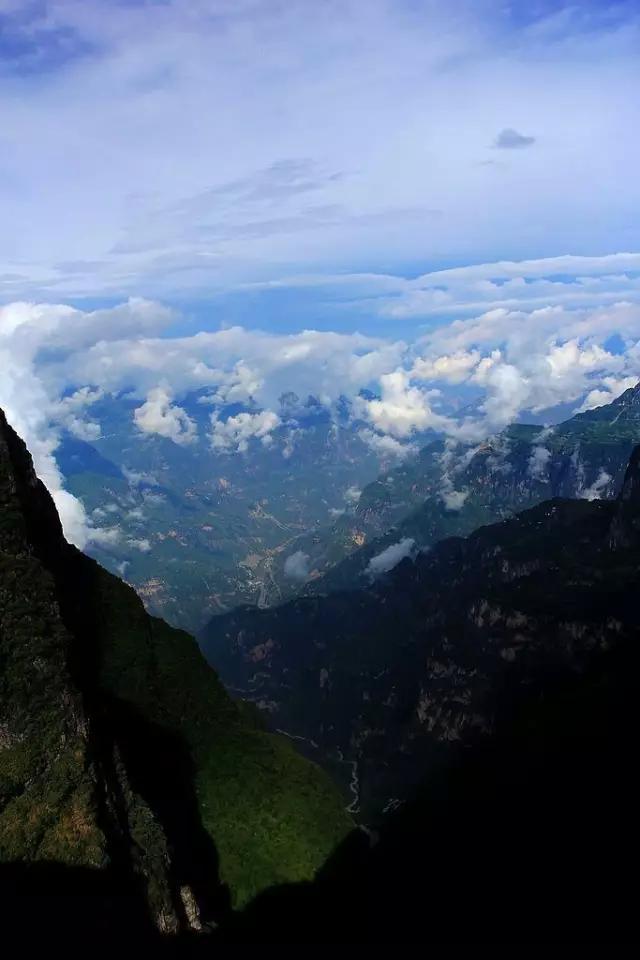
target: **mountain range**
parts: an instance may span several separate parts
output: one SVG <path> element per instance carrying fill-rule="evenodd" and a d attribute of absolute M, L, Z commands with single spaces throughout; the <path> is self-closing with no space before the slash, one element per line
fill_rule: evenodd
<path fill-rule="evenodd" d="M 232 691 L 258 705 L 275 728 L 287 731 L 342 784 L 351 809 L 371 823 L 403 801 L 426 771 L 438 765 L 451 748 L 492 734 L 496 720 L 492 706 L 501 687 L 513 688 L 584 669 L 596 651 L 606 650 L 638 629 L 633 594 L 637 575 L 634 548 L 611 533 L 634 483 L 637 456 L 625 475 L 622 463 L 633 443 L 640 392 L 635 388 L 610 407 L 570 421 L 553 433 L 557 446 L 546 459 L 550 475 L 540 488 L 575 492 L 578 474 L 584 483 L 606 471 L 609 490 L 618 490 L 618 499 L 567 499 L 556 496 L 499 523 L 477 529 L 468 538 L 450 538 L 403 560 L 385 574 L 337 590 L 335 574 L 317 583 L 316 593 L 264 611 L 246 607 L 213 619 L 202 635 L 202 647 Z M 514 443 L 487 475 L 488 444 L 469 459 L 464 481 L 478 505 L 484 490 L 485 512 L 500 501 L 500 477 L 504 479 L 506 503 L 533 498 L 530 480 L 523 480 L 532 457 L 530 440 L 521 449 Z M 451 524 L 472 524 L 473 513 L 448 515 L 434 496 L 406 520 L 417 531 L 416 518 L 438 517 L 441 530 Z"/>
<path fill-rule="evenodd" d="M 516 512 L 553 497 L 596 499 L 613 497 L 619 491 L 631 450 L 640 440 L 640 385 L 628 390 L 610 404 L 581 413 L 560 424 L 546 428 L 529 424 L 516 424 L 478 444 L 460 444 L 438 438 L 423 447 L 416 458 L 409 459 L 364 487 L 354 511 L 342 515 L 331 526 L 295 541 L 289 549 L 304 552 L 310 575 L 302 591 L 309 594 L 362 585 L 380 569 L 388 568 L 382 553 L 395 544 L 404 544 L 404 554 L 427 548 L 447 536 L 468 534 L 481 525 L 507 518 Z M 275 559 L 273 573 L 283 592 L 293 596 L 292 584 L 283 575 L 282 560 Z"/>
<path fill-rule="evenodd" d="M 135 587 L 149 612 L 190 631 L 199 631 L 211 617 L 244 603 L 265 607 L 302 595 L 360 585 L 401 556 L 425 548 L 449 535 L 466 535 L 483 523 L 493 522 L 550 497 L 609 497 L 619 488 L 629 453 L 640 437 L 637 387 L 611 403 L 549 428 L 518 423 L 478 444 L 462 443 L 424 434 L 422 449 L 399 462 L 395 455 L 369 446 L 366 430 L 345 399 L 330 411 L 311 396 L 302 402 L 294 393 L 281 396 L 277 425 L 262 437 L 242 437 L 242 430 L 263 414 L 255 405 L 236 403 L 213 407 L 210 392 L 198 391 L 181 398 L 181 407 L 191 426 L 189 434 L 175 438 L 141 430 L 135 416 L 139 401 L 128 394 L 102 397 L 92 403 L 91 414 L 101 433 L 88 439 L 64 431 L 56 456 L 69 490 L 82 501 L 95 533 L 85 548 L 100 563 Z M 213 443 L 212 410 L 217 424 L 234 436 Z"/>
<path fill-rule="evenodd" d="M 189 635 L 148 614 L 132 588 L 65 542 L 51 498 L 35 475 L 26 448 L 0 416 L 0 897 L 6 929 L 27 940 L 42 930 L 49 942 L 150 942 L 162 935 L 204 952 L 216 943 L 629 943 L 635 920 L 633 871 L 637 850 L 635 766 L 638 611 L 635 600 L 640 546 L 640 446 L 633 444 L 638 390 L 617 403 L 557 429 L 563 437 L 578 422 L 579 435 L 554 452 L 550 434 L 538 430 L 501 474 L 513 497 L 530 497 L 532 456 L 570 479 L 554 493 L 575 493 L 577 473 L 590 499 L 557 495 L 483 527 L 414 549 L 395 563 L 337 589 L 317 576 L 313 591 L 271 608 L 243 607 L 210 620 L 201 645 L 237 699 L 231 699 Z M 482 463 L 493 454 L 481 447 L 466 458 L 476 468 L 452 489 L 480 499 Z M 528 479 L 508 479 L 525 462 Z"/>

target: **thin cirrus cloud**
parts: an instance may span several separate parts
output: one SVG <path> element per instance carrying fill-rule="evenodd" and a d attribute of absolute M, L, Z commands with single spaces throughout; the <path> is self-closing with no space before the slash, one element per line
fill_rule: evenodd
<path fill-rule="evenodd" d="M 6 228 L 0 237 L 0 295 L 4 300 L 134 296 L 192 298 L 284 275 L 390 266 L 434 262 L 495 260 L 505 252 L 520 260 L 533 250 L 549 255 L 640 248 L 640 186 L 636 175 L 639 143 L 634 102 L 625 92 L 638 86 L 638 16 L 633 4 L 545 5 L 525 17 L 497 0 L 415 3 L 405 0 L 330 0 L 326 3 L 218 0 L 114 3 L 104 0 L 4 0 L 0 5 L 0 112 L 0 201 Z"/>

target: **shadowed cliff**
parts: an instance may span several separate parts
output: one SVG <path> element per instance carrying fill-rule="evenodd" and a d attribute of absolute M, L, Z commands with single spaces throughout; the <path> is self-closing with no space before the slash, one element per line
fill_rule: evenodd
<path fill-rule="evenodd" d="M 40 890 L 43 865 L 59 879 L 85 875 L 115 903 L 127 898 L 135 905 L 125 907 L 163 933 L 191 929 L 225 918 L 231 906 L 240 906 L 273 883 L 309 879 L 352 825 L 336 792 L 321 770 L 299 757 L 289 744 L 261 729 L 241 706 L 232 703 L 190 637 L 147 615 L 133 591 L 65 542 L 52 500 L 35 476 L 28 453 L 0 413 L 0 857 L 6 889 L 11 890 L 15 875 L 26 890 L 32 877 Z"/>

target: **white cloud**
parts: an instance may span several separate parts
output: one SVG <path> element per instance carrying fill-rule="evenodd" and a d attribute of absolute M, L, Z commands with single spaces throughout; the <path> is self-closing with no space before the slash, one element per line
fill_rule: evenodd
<path fill-rule="evenodd" d="M 638 383 L 638 376 L 628 376 L 623 378 L 607 377 L 602 377 L 602 383 L 605 389 L 596 389 L 589 391 L 582 404 L 574 410 L 575 413 L 585 412 L 603 405 L 609 404 L 627 390 L 633 387 Z"/>
<path fill-rule="evenodd" d="M 143 471 L 138 471 L 122 466 L 122 472 L 131 487 L 137 487 L 142 485 L 147 486 L 158 486 L 159 484 L 157 479 L 153 474 Z"/>
<path fill-rule="evenodd" d="M 458 384 L 467 380 L 470 374 L 478 365 L 481 359 L 479 351 L 475 350 L 470 352 L 460 351 L 449 356 L 445 355 L 433 358 L 425 357 L 418 357 L 414 364 L 412 373 L 415 378 L 421 380 L 436 380 L 452 384 Z"/>
<path fill-rule="evenodd" d="M 145 403 L 134 411 L 134 421 L 141 432 L 149 434 L 156 434 L 167 438 L 181 445 L 190 445 L 197 439 L 197 426 L 180 406 L 172 404 L 173 396 L 170 386 L 164 384 L 153 389 L 148 393 Z"/>
<path fill-rule="evenodd" d="M 412 538 L 405 538 L 400 541 L 385 548 L 382 552 L 371 558 L 364 572 L 373 578 L 391 570 L 402 560 L 413 553 L 415 542 Z"/>
<path fill-rule="evenodd" d="M 122 531 L 118 526 L 112 527 L 95 527 L 90 529 L 86 535 L 86 543 L 92 543 L 107 548 L 117 545 L 122 540 Z M 71 538 L 67 527 L 64 532 Z"/>
<path fill-rule="evenodd" d="M 592 484 L 588 487 L 582 490 L 581 494 L 581 498 L 591 501 L 601 498 L 605 493 L 608 487 L 611 484 L 612 478 L 604 468 L 600 468 L 598 475 Z"/>
<path fill-rule="evenodd" d="M 114 309 L 84 312 L 65 305 L 13 303 L 0 307 L 0 404 L 13 427 L 27 443 L 33 457 L 36 471 L 54 497 L 67 538 L 81 548 L 99 533 L 94 532 L 81 503 L 67 491 L 54 454 L 59 441 L 59 425 L 73 427 L 77 435 L 93 439 L 96 429 L 76 415 L 98 397 L 82 373 L 76 378 L 48 376 L 47 357 L 76 356 L 98 339 L 105 343 L 109 337 L 161 329 L 171 315 L 166 308 L 140 300 L 133 300 Z M 74 390 L 70 397 L 63 398 L 64 390 L 70 387 Z"/>
<path fill-rule="evenodd" d="M 469 491 L 461 490 L 449 489 L 445 487 L 441 490 L 439 495 L 447 510 L 456 512 L 462 509 L 468 497 Z"/>
<path fill-rule="evenodd" d="M 547 479 L 548 473 L 548 465 L 552 455 L 551 451 L 547 448 L 541 445 L 535 445 L 528 460 L 527 471 L 530 477 L 534 479 L 543 481 Z"/>
<path fill-rule="evenodd" d="M 126 543 L 131 547 L 143 553 L 148 553 L 151 549 L 151 544 L 149 540 L 145 538 L 138 539 L 134 538 L 129 538 Z"/>
<path fill-rule="evenodd" d="M 252 396 L 261 407 L 275 409 L 282 392 L 291 390 L 304 398 L 310 393 L 327 403 L 336 402 L 342 394 L 349 396 L 396 367 L 406 353 L 406 344 L 401 341 L 361 335 L 306 330 L 296 334 L 279 335 L 236 327 L 211 332 L 201 332 L 189 337 L 156 338 L 130 337 L 114 342 L 97 341 L 92 347 L 72 354 L 48 367 L 49 376 L 61 382 L 92 382 L 109 391 L 136 388 L 136 395 L 144 396 L 163 381 L 170 385 L 175 396 L 186 390 L 215 387 L 214 403 L 248 400 Z"/>
<path fill-rule="evenodd" d="M 284 563 L 284 575 L 290 579 L 302 582 L 308 579 L 310 559 L 308 555 L 302 551 L 297 551 L 287 557 Z"/>
<path fill-rule="evenodd" d="M 380 376 L 381 398 L 361 402 L 361 410 L 379 432 L 390 434 L 399 439 L 406 439 L 417 431 L 424 431 L 430 428 L 441 429 L 446 425 L 446 418 L 433 411 L 429 401 L 439 391 L 427 391 L 411 385 L 409 372 L 399 369 L 391 373 Z"/>
<path fill-rule="evenodd" d="M 383 458 L 390 457 L 402 460 L 417 453 L 417 448 L 415 444 L 407 443 L 402 443 L 390 435 L 377 433 L 372 430 L 361 430 L 360 435 L 370 448 Z"/>
<path fill-rule="evenodd" d="M 0 308 L 0 405 L 32 451 L 37 471 L 57 499 L 67 534 L 82 547 L 92 530 L 81 505 L 67 493 L 54 456 L 62 427 L 91 442 L 102 428 L 91 409 L 109 393 L 127 390 L 140 401 L 135 416 L 141 430 L 155 430 L 179 443 L 196 443 L 195 425 L 179 402 L 186 390 L 207 388 L 214 407 L 211 433 L 218 450 L 244 450 L 252 440 L 267 443 L 278 423 L 278 398 L 289 389 L 305 398 L 310 392 L 331 409 L 343 395 L 352 400 L 353 415 L 365 421 L 361 436 L 381 457 L 411 454 L 420 435 L 431 428 L 459 441 L 476 442 L 529 412 L 552 411 L 561 404 L 580 409 L 607 402 L 640 379 L 640 305 L 625 300 L 605 306 L 573 307 L 550 300 L 544 307 L 509 309 L 501 307 L 465 316 L 465 290 L 474 283 L 483 287 L 491 276 L 521 276 L 525 299 L 531 281 L 548 283 L 551 276 L 562 278 L 552 286 L 571 285 L 564 271 L 581 269 L 583 287 L 613 276 L 610 270 L 640 268 L 640 255 L 624 254 L 601 258 L 566 258 L 457 268 L 428 275 L 430 284 L 448 286 L 459 299 L 462 315 L 434 326 L 414 343 L 384 337 L 307 330 L 285 335 L 234 327 L 186 336 L 159 336 L 175 315 L 159 304 L 137 299 L 108 310 L 84 311 L 61 304 L 14 303 Z M 223 401 L 252 397 L 257 411 L 222 420 L 216 407 Z M 458 413 L 451 401 L 454 396 L 467 396 L 472 405 Z M 296 427 L 285 438 L 284 453 L 292 453 Z M 131 484 L 155 482 L 134 472 L 130 476 Z M 368 399 L 357 394 L 365 386 L 380 394 Z"/>
<path fill-rule="evenodd" d="M 272 441 L 271 434 L 281 423 L 279 416 L 272 411 L 267 410 L 253 414 L 245 412 L 229 417 L 225 421 L 218 419 L 217 414 L 213 414 L 211 418 L 212 431 L 210 439 L 212 448 L 220 451 L 233 450 L 241 452 L 246 452 L 252 438 L 261 440 L 264 445 L 268 445 Z"/>
<path fill-rule="evenodd" d="M 89 442 L 96 440 L 101 434 L 101 425 L 97 422 L 84 419 L 81 415 L 86 408 L 102 398 L 104 393 L 100 390 L 85 386 L 69 395 L 65 396 L 60 400 L 51 404 L 50 411 L 51 419 L 62 426 L 79 439 Z"/>
<path fill-rule="evenodd" d="M 359 501 L 362 491 L 358 488 L 354 486 L 350 486 L 344 493 L 344 498 L 348 505 L 355 505 Z"/>

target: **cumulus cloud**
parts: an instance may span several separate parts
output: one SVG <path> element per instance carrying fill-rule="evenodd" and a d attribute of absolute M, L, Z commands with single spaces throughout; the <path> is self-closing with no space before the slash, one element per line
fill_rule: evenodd
<path fill-rule="evenodd" d="M 412 372 L 416 379 L 431 380 L 436 380 L 450 384 L 458 384 L 464 382 L 481 361 L 481 355 L 477 349 L 469 352 L 459 351 L 449 356 L 445 355 L 437 357 L 418 357 L 414 364 Z"/>
<path fill-rule="evenodd" d="M 326 404 L 336 403 L 341 395 L 349 396 L 396 367 L 406 353 L 407 346 L 403 341 L 362 335 L 306 330 L 296 334 L 278 335 L 258 330 L 231 327 L 224 330 L 201 332 L 189 337 L 162 338 L 130 337 L 112 342 L 98 340 L 91 348 L 78 351 L 48 366 L 49 375 L 61 381 L 99 384 L 107 391 L 130 390 L 133 383 L 137 395 L 143 396 L 163 382 L 170 385 L 175 396 L 189 389 L 215 388 L 208 399 L 214 404 L 254 401 L 264 408 L 277 409 L 278 399 L 286 389 L 305 397 L 310 393 Z"/>
<path fill-rule="evenodd" d="M 638 376 L 628 376 L 623 378 L 607 377 L 603 377 L 602 382 L 604 389 L 594 389 L 589 391 L 582 403 L 575 409 L 574 413 L 581 413 L 611 403 L 627 390 L 632 388 L 638 383 Z"/>
<path fill-rule="evenodd" d="M 173 397 L 171 389 L 165 384 L 152 389 L 148 394 L 145 403 L 134 411 L 134 421 L 141 433 L 154 434 L 165 437 L 180 445 L 190 445 L 197 439 L 197 428 L 194 422 L 181 407 L 172 403 Z"/>
<path fill-rule="evenodd" d="M 376 433 L 372 430 L 361 430 L 360 435 L 370 448 L 383 458 L 390 457 L 399 460 L 403 460 L 410 456 L 415 455 L 417 451 L 416 445 L 411 443 L 403 443 L 397 440 L 392 435 Z"/>
<path fill-rule="evenodd" d="M 405 538 L 400 541 L 385 548 L 382 552 L 371 558 L 365 570 L 366 574 L 374 578 L 393 569 L 399 562 L 413 553 L 415 542 L 413 538 Z"/>
<path fill-rule="evenodd" d="M 88 420 L 82 415 L 86 408 L 103 397 L 103 391 L 86 386 L 64 397 L 58 401 L 51 404 L 50 415 L 52 420 L 62 426 L 79 439 L 89 442 L 96 440 L 101 436 L 101 425 L 95 421 Z"/>
<path fill-rule="evenodd" d="M 82 311 L 66 305 L 38 304 L 18 302 L 0 307 L 0 403 L 12 425 L 28 445 L 38 474 L 50 491 L 56 504 L 67 537 L 81 548 L 100 535 L 93 528 L 81 503 L 67 491 L 55 458 L 55 450 L 60 440 L 60 428 L 65 427 L 83 439 L 94 440 L 100 425 L 83 417 L 81 412 L 99 398 L 100 390 L 81 373 L 77 378 L 49 376 L 53 359 L 76 356 L 98 340 L 106 344 L 109 338 L 162 330 L 170 320 L 171 312 L 164 307 L 137 299 L 109 310 Z"/>
<path fill-rule="evenodd" d="M 304 552 L 299 550 L 287 557 L 284 563 L 284 575 L 290 579 L 301 582 L 305 581 L 308 577 L 309 573 L 310 557 Z"/>
<path fill-rule="evenodd" d="M 380 377 L 381 397 L 369 400 L 361 400 L 360 406 L 364 414 L 379 432 L 392 435 L 398 439 L 406 439 L 417 431 L 424 431 L 430 428 L 441 429 L 446 425 L 446 418 L 434 411 L 430 403 L 431 398 L 440 394 L 437 390 L 426 391 L 411 383 L 411 374 L 402 368 Z"/>
<path fill-rule="evenodd" d="M 91 442 L 101 435 L 97 401 L 124 390 L 139 401 L 134 418 L 140 430 L 155 431 L 183 445 L 197 442 L 195 424 L 180 402 L 186 391 L 204 389 L 213 407 L 211 437 L 216 449 L 230 452 L 246 450 L 250 442 L 267 442 L 278 426 L 278 400 L 286 390 L 303 397 L 311 393 L 329 410 L 337 410 L 344 397 L 350 398 L 352 416 L 362 421 L 361 436 L 381 458 L 408 456 L 430 429 L 466 443 L 477 442 L 530 411 L 552 421 L 554 408 L 586 409 L 612 399 L 640 379 L 640 306 L 631 299 L 640 271 L 640 254 L 619 254 L 603 257 L 563 257 L 452 268 L 416 278 L 418 286 L 441 289 L 460 313 L 450 320 L 444 315 L 415 341 L 313 330 L 284 335 L 235 327 L 185 336 L 167 335 L 165 328 L 176 315 L 158 303 L 136 299 L 107 310 L 85 311 L 62 304 L 13 303 L 0 308 L 0 403 L 33 452 L 37 470 L 54 495 L 69 536 L 80 545 L 86 543 L 93 523 L 67 492 L 54 455 L 63 429 Z M 507 287 L 519 299 L 517 307 L 483 307 Z M 233 400 L 251 404 L 252 410 L 225 419 L 218 407 Z M 578 285 L 594 299 L 586 306 L 568 301 L 563 291 Z M 294 455 L 298 426 L 288 423 L 283 438 L 285 455 Z M 451 401 L 454 393 L 471 401 L 459 412 Z M 618 302 L 601 303 L 604 281 Z M 481 297 L 482 311 L 467 315 L 474 298 Z M 130 476 L 131 484 L 150 485 L 154 480 Z M 541 307 L 531 292 L 540 283 Z"/>
<path fill-rule="evenodd" d="M 512 128 L 504 128 L 496 137 L 494 143 L 494 147 L 501 149 L 521 149 L 533 145 L 536 137 L 524 135 Z"/>
<path fill-rule="evenodd" d="M 247 452 L 251 438 L 259 440 L 265 445 L 269 445 L 272 441 L 271 433 L 281 424 L 279 416 L 271 410 L 265 410 L 255 414 L 245 412 L 229 417 L 225 420 L 219 419 L 216 413 L 211 416 L 212 431 L 211 436 L 211 445 L 213 449 L 221 451 L 235 450 L 241 452 Z"/>

